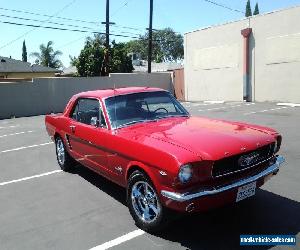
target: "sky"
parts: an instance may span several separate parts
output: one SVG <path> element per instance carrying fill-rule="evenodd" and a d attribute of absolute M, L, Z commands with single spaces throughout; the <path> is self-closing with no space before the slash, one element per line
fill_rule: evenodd
<path fill-rule="evenodd" d="M 85 38 L 92 35 L 91 31 L 104 32 L 106 26 L 100 23 L 105 21 L 105 8 L 106 0 L 54 0 L 48 1 L 26 0 L 27 1 L 14 0 L 6 1 L 0 0 L 0 28 L 1 32 L 0 39 L 0 56 L 11 57 L 15 59 L 21 60 L 22 56 L 22 43 L 25 38 L 28 55 L 28 60 L 33 63 L 35 58 L 29 56 L 31 52 L 39 51 L 39 45 L 43 43 L 46 44 L 49 40 L 54 41 L 54 50 L 60 50 L 64 53 L 60 58 L 66 68 L 70 63 L 69 55 L 74 56 L 78 56 L 84 45 Z M 158 29 L 170 27 L 175 31 L 183 34 L 187 32 L 209 26 L 240 19 L 244 17 L 243 13 L 219 7 L 204 0 L 154 0 L 153 21 L 153 28 Z M 149 23 L 149 0 L 110 0 L 110 21 L 116 23 L 111 28 L 111 33 L 136 37 L 140 34 L 144 34 Z M 294 6 L 300 6 L 300 0 L 258 0 L 260 13 L 264 13 Z M 23 24 L 29 24 L 83 30 L 88 31 L 88 33 L 82 33 L 71 31 L 62 31 L 13 25 L 1 22 L 11 22 Z M 244 13 L 246 0 L 212 0 L 213 1 Z M 118 42 L 130 40 L 134 38 L 117 37 L 111 36 L 111 40 L 115 39 Z M 10 10 L 25 11 L 40 14 L 36 15 L 22 13 Z M 58 17 L 80 20 L 80 22 L 57 18 Z M 251 0 L 251 6 L 253 11 L 256 0 Z M 35 19 L 33 20 L 23 20 L 25 19 Z M 48 17 L 41 15 L 48 15 Z"/>

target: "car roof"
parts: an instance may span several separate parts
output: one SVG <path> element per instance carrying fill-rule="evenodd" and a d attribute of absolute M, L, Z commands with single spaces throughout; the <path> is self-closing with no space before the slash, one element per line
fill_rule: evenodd
<path fill-rule="evenodd" d="M 77 98 L 81 97 L 98 98 L 102 99 L 105 98 L 118 95 L 122 95 L 135 93 L 146 92 L 161 91 L 165 91 L 164 89 L 151 87 L 123 87 L 125 88 L 106 89 L 90 91 L 78 93 L 78 94 L 74 96 Z"/>

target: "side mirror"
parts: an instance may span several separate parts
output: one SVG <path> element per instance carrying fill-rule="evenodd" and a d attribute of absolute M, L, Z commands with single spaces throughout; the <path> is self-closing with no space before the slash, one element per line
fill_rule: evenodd
<path fill-rule="evenodd" d="M 92 126 L 98 127 L 99 123 L 98 117 L 92 117 L 90 123 L 91 127 Z"/>

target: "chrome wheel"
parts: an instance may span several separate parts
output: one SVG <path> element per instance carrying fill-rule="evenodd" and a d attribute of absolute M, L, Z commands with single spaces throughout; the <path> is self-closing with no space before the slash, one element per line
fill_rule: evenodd
<path fill-rule="evenodd" d="M 64 165 L 65 161 L 65 150 L 64 145 L 61 139 L 59 137 L 56 142 L 56 146 L 57 156 L 58 161 L 60 165 Z"/>
<path fill-rule="evenodd" d="M 132 187 L 131 192 L 131 199 L 134 210 L 136 214 L 142 221 L 147 222 L 153 222 L 159 215 L 161 211 L 161 207 L 159 203 L 158 198 L 155 191 L 154 190 L 147 182 L 143 181 L 140 181 L 135 183 Z"/>

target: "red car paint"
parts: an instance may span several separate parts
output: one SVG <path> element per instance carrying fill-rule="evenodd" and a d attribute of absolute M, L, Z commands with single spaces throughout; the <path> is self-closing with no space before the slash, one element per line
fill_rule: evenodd
<path fill-rule="evenodd" d="M 181 211 L 185 211 L 190 203 L 189 201 L 178 202 L 161 195 L 162 190 L 178 193 L 183 193 L 206 187 L 212 187 L 216 185 L 223 185 L 250 176 L 254 170 L 244 171 L 232 177 L 212 178 L 212 169 L 215 161 L 228 157 L 255 150 L 260 147 L 275 142 L 279 135 L 276 131 L 270 128 L 242 123 L 211 119 L 200 117 L 171 117 L 148 123 L 140 123 L 117 129 L 112 129 L 105 106 L 104 99 L 115 95 L 123 95 L 140 92 L 163 91 L 157 88 L 137 88 L 129 88 L 102 90 L 81 93 L 72 97 L 62 114 L 46 116 L 45 121 L 47 131 L 53 140 L 57 134 L 63 139 L 69 153 L 73 158 L 87 167 L 126 188 L 129 173 L 135 168 L 143 169 L 150 178 L 163 204 L 170 208 Z M 70 118 L 70 113 L 76 100 L 83 97 L 98 99 L 101 104 L 107 124 L 107 128 L 95 127 L 77 122 Z M 237 191 L 237 188 L 216 195 L 200 198 L 193 201 L 196 211 L 201 211 L 228 203 L 234 202 Z M 189 162 L 195 169 L 192 180 L 186 185 L 179 182 L 177 177 L 180 166 Z M 261 186 L 267 178 L 260 178 L 257 182 L 257 187 Z M 70 140 L 66 141 L 66 135 L 72 135 Z M 76 130 L 72 131 L 70 126 L 76 126 Z M 120 166 L 122 171 L 116 169 Z"/>

